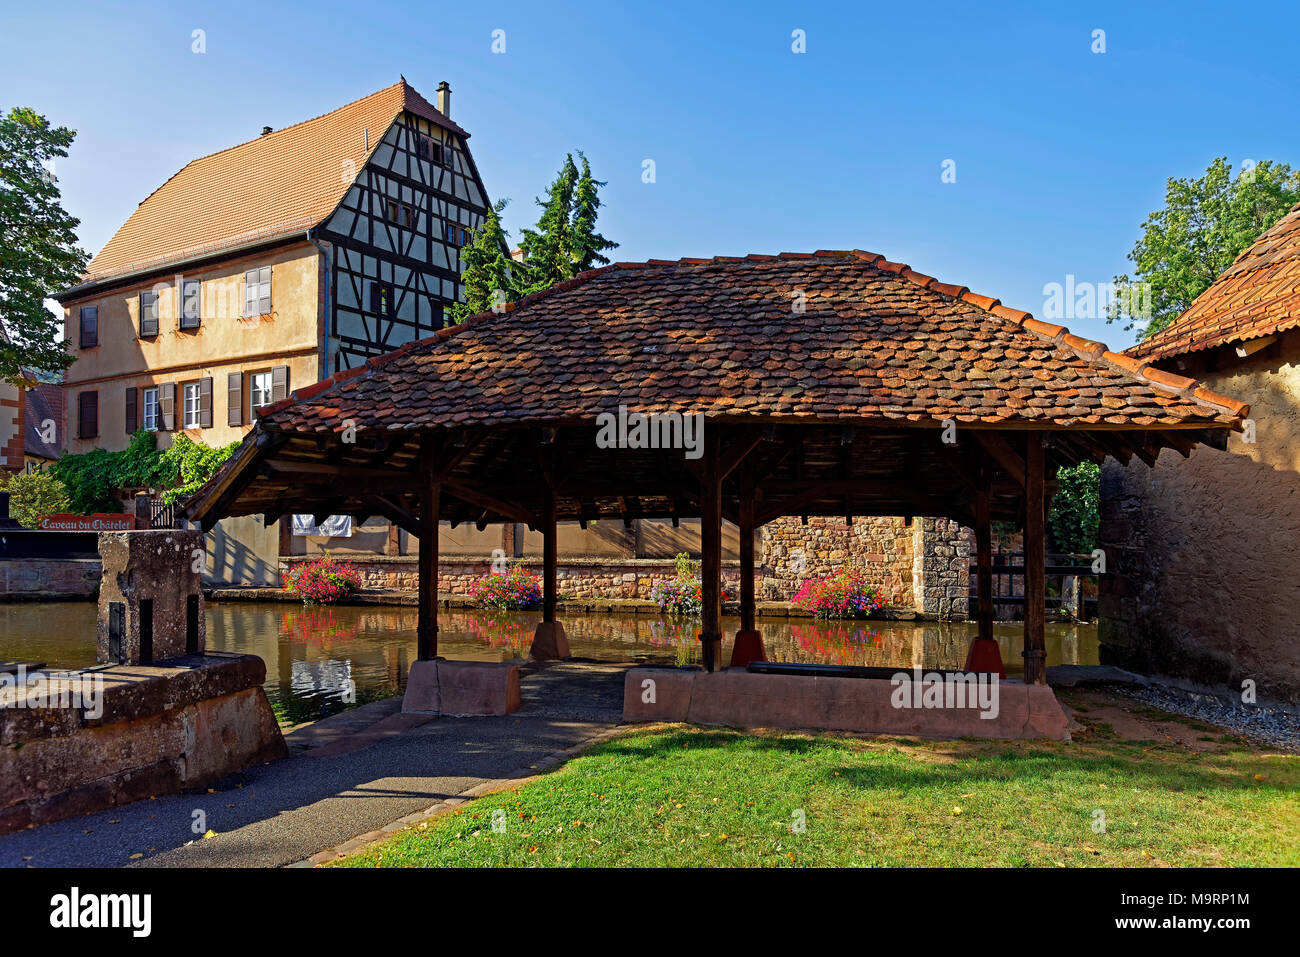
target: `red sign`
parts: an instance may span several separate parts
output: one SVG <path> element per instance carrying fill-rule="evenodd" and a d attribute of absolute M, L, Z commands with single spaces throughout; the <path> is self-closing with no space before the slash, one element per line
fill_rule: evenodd
<path fill-rule="evenodd" d="M 88 516 L 60 513 L 41 517 L 39 521 L 39 529 L 47 530 L 91 532 L 110 531 L 126 531 L 135 529 L 135 516 L 128 514 L 116 514 L 98 513 Z"/>

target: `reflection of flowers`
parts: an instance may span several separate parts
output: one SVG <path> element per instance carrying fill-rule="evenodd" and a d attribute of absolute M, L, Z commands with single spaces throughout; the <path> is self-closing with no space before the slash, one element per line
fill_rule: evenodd
<path fill-rule="evenodd" d="M 303 610 L 286 612 L 282 617 L 281 634 L 298 643 L 322 643 L 328 640 L 348 640 L 358 637 L 361 628 L 353 615 L 346 616 L 351 620 L 344 620 L 332 607 L 306 606 Z"/>
<path fill-rule="evenodd" d="M 452 627 L 466 634 L 490 647 L 508 649 L 515 652 L 524 652 L 531 646 L 535 625 L 531 620 L 508 615 L 480 612 L 475 614 L 456 615 L 452 617 Z"/>
<path fill-rule="evenodd" d="M 846 626 L 831 626 L 824 624 L 810 625 L 791 625 L 791 633 L 798 645 L 821 662 L 831 664 L 854 664 L 861 660 L 867 652 L 880 647 L 881 632 L 876 629 L 850 628 Z"/>

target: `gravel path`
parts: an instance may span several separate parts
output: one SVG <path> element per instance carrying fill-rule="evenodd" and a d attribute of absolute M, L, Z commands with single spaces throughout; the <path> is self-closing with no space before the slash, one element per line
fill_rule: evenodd
<path fill-rule="evenodd" d="M 1225 695 L 1193 692 L 1166 685 L 1152 683 L 1145 687 L 1125 688 L 1121 689 L 1125 694 L 1154 707 L 1223 727 L 1262 744 L 1293 752 L 1300 752 L 1300 714 L 1292 709 L 1277 707 L 1245 705 Z"/>

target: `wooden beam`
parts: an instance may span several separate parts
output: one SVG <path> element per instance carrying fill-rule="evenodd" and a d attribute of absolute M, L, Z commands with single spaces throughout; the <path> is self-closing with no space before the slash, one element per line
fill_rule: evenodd
<path fill-rule="evenodd" d="M 449 479 L 445 479 L 440 483 L 446 492 L 470 504 L 495 513 L 500 517 L 530 525 L 537 525 L 538 517 L 526 508 L 496 498 L 459 481 Z"/>
<path fill-rule="evenodd" d="M 1024 459 L 1001 434 L 974 430 L 969 430 L 990 459 L 1006 472 L 1023 488 L 1026 481 L 1026 467 Z M 1032 435 L 1037 435 L 1037 433 L 1026 433 Z"/>
<path fill-rule="evenodd" d="M 701 518 L 701 632 L 700 637 L 704 667 L 709 673 L 717 670 L 720 665 L 722 633 L 721 628 L 721 537 L 722 529 L 721 474 L 719 429 L 707 428 L 704 437 L 704 452 L 700 474 Z"/>
<path fill-rule="evenodd" d="M 540 526 L 543 534 L 543 622 L 555 622 L 558 597 L 558 556 L 556 496 L 553 489 L 547 489 Z"/>
<path fill-rule="evenodd" d="M 420 473 L 421 477 L 419 528 L 417 636 L 417 653 L 419 660 L 435 660 L 438 652 L 438 562 L 440 503 L 440 485 L 435 479 L 434 462 L 438 447 L 432 436 L 421 435 Z"/>
<path fill-rule="evenodd" d="M 986 480 L 977 489 L 975 501 L 975 527 L 977 562 L 977 605 L 978 639 L 993 640 L 993 623 L 994 609 L 992 597 L 992 567 L 991 490 Z"/>
<path fill-rule="evenodd" d="M 1046 684 L 1045 669 L 1045 518 L 1044 453 L 1040 433 L 1031 432 L 1026 434 L 1025 474 L 1024 575 L 1024 679 L 1027 684 Z"/>
<path fill-rule="evenodd" d="M 754 551 L 755 517 L 754 485 L 752 475 L 742 474 L 739 486 L 739 511 L 738 516 L 740 580 L 740 614 L 742 632 L 755 629 L 755 558 Z"/>

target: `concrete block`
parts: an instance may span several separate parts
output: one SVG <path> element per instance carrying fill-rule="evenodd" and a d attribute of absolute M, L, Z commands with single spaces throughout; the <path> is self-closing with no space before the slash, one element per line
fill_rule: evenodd
<path fill-rule="evenodd" d="M 519 666 L 513 662 L 439 661 L 419 661 L 412 663 L 402 709 L 404 713 L 433 713 L 447 715 L 504 715 L 517 710 L 522 702 Z"/>

